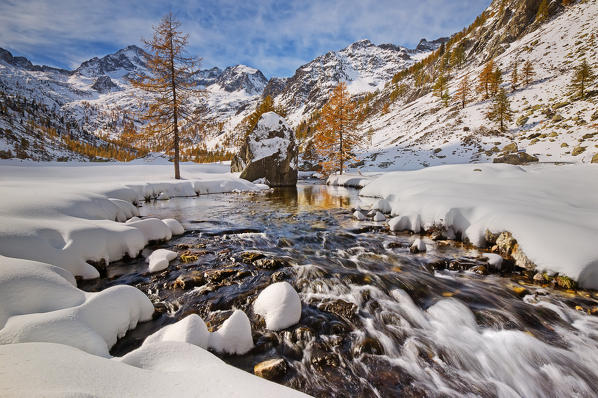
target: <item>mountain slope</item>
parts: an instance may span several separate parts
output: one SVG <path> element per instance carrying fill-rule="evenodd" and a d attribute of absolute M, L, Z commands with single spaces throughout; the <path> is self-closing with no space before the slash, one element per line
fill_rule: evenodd
<path fill-rule="evenodd" d="M 370 115 L 360 127 L 362 134 L 371 137 L 371 143 L 362 155 L 364 169 L 413 169 L 434 165 L 469 162 L 487 162 L 513 151 L 524 151 L 544 162 L 590 162 L 598 151 L 597 102 L 596 84 L 590 88 L 591 95 L 582 100 L 570 95 L 570 83 L 574 67 L 585 57 L 598 73 L 598 54 L 591 38 L 598 28 L 598 5 L 595 1 L 579 2 L 566 8 L 552 1 L 548 17 L 543 21 L 536 19 L 538 1 L 509 1 L 495 0 L 485 13 L 481 23 L 453 44 L 453 48 L 461 44 L 467 49 L 464 66 L 449 69 L 449 94 L 454 97 L 459 81 L 468 73 L 473 86 L 486 61 L 493 58 L 502 73 L 502 86 L 507 92 L 513 114 L 513 121 L 505 133 L 499 132 L 495 123 L 485 118 L 491 100 L 482 100 L 478 94 L 473 95 L 463 110 L 454 99 L 446 107 L 431 91 L 433 81 L 418 87 L 412 74 L 407 74 L 384 90 L 374 101 L 389 104 L 388 113 L 376 112 Z M 519 85 L 513 93 L 510 86 L 510 77 L 515 59 L 519 61 L 519 71 L 522 63 L 528 60 L 534 65 L 536 74 L 530 86 Z M 421 69 L 431 75 L 437 72 L 438 60 Z M 394 103 L 390 98 L 393 91 L 400 94 Z"/>

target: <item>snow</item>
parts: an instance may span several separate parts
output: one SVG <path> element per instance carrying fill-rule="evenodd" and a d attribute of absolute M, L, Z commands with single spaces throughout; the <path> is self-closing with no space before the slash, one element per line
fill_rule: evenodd
<path fill-rule="evenodd" d="M 114 286 L 97 293 L 86 293 L 76 288 L 74 278 L 62 269 L 43 263 L 0 256 L 0 296 L 1 300 L 0 315 L 0 344 L 11 344 L 27 342 L 50 342 L 71 345 L 89 353 L 106 357 L 111 346 L 130 329 L 134 328 L 138 322 L 151 319 L 154 309 L 149 299 L 138 289 L 124 285 Z"/>
<path fill-rule="evenodd" d="M 365 220 L 366 218 L 362 212 L 358 210 L 357 210 L 353 213 L 353 217 L 358 220 L 361 221 Z"/>
<path fill-rule="evenodd" d="M 173 324 L 165 326 L 145 339 L 143 345 L 153 344 L 166 341 L 184 342 L 195 345 L 204 349 L 207 349 L 209 345 L 210 334 L 204 321 L 198 314 L 191 314 L 186 317 Z"/>
<path fill-rule="evenodd" d="M 241 355 L 246 353 L 253 348 L 253 342 L 251 330 L 251 325 L 248 317 L 242 310 L 235 310 L 232 314 L 222 325 L 218 330 L 210 335 L 209 344 L 211 348 L 218 352 L 230 354 L 237 354 Z"/>
<path fill-rule="evenodd" d="M 391 230 L 409 229 L 417 233 L 434 225 L 442 225 L 467 238 L 476 246 L 485 246 L 484 234 L 486 230 L 496 233 L 507 231 L 511 232 L 526 256 L 542 271 L 558 272 L 577 280 L 581 286 L 588 288 L 598 288 L 598 248 L 595 244 L 595 239 L 598 234 L 598 183 L 598 167 L 591 165 L 542 165 L 523 167 L 500 164 L 479 164 L 475 165 L 452 165 L 433 167 L 416 171 L 394 172 L 386 174 L 371 182 L 361 191 L 359 195 L 383 198 L 389 202 L 394 218 L 389 221 Z"/>
<path fill-rule="evenodd" d="M 162 222 L 163 222 L 170 228 L 172 235 L 179 235 L 183 234 L 185 230 L 181 223 L 178 220 L 170 218 L 172 219 L 163 219 Z"/>
<path fill-rule="evenodd" d="M 293 287 L 287 282 L 277 282 L 264 289 L 258 296 L 253 306 L 254 312 L 264 317 L 267 329 L 276 331 L 284 329 L 297 323 L 301 317 L 301 299 Z"/>
<path fill-rule="evenodd" d="M 421 238 L 417 238 L 412 244 L 410 247 L 411 249 L 412 250 L 416 252 L 425 252 L 426 250 L 426 246 L 424 242 Z"/>
<path fill-rule="evenodd" d="M 142 347 L 121 358 L 109 359 L 91 355 L 75 348 L 60 344 L 38 343 L 15 344 L 0 346 L 0 393 L 4 396 L 96 396 L 157 397 L 238 396 L 273 398 L 282 396 L 295 397 L 306 397 L 306 395 L 283 386 L 257 377 L 227 364 L 212 354 L 199 347 L 184 342 L 161 342 Z M 44 375 L 37 378 L 31 375 Z"/>
<path fill-rule="evenodd" d="M 352 187 L 357 188 L 361 188 L 365 186 L 370 182 L 372 178 L 368 176 L 348 174 L 344 174 L 340 175 L 336 174 L 328 177 L 327 181 L 327 185 L 334 185 Z"/>
<path fill-rule="evenodd" d="M 377 222 L 381 222 L 386 221 L 386 217 L 379 211 L 378 210 L 374 216 L 373 221 Z"/>
<path fill-rule="evenodd" d="M 278 153 L 281 159 L 287 158 L 287 149 L 291 140 L 294 140 L 293 131 L 288 127 L 284 118 L 274 112 L 267 112 L 261 116 L 255 129 L 249 138 L 249 143 L 253 157 L 252 162 Z M 269 137 L 271 131 L 278 131 L 282 129 L 284 133 L 284 138 L 277 136 L 270 138 Z"/>
<path fill-rule="evenodd" d="M 488 259 L 488 263 L 492 268 L 496 269 L 500 269 L 502 265 L 503 259 L 500 255 L 492 253 L 484 253 L 482 256 Z"/>
<path fill-rule="evenodd" d="M 173 260 L 177 257 L 177 253 L 173 251 L 165 249 L 159 249 L 152 252 L 151 254 L 146 260 L 149 264 L 149 272 L 153 273 L 161 271 L 167 268 L 169 264 L 169 262 Z"/>
<path fill-rule="evenodd" d="M 155 218 L 145 218 L 147 219 L 142 219 L 128 223 L 127 225 L 138 229 L 143 234 L 144 238 L 147 242 L 153 241 L 170 240 L 172 236 L 171 230 L 162 220 Z"/>

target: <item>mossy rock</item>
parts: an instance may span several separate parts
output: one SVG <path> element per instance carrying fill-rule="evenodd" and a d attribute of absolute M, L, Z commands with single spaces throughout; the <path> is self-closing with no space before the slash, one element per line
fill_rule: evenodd
<path fill-rule="evenodd" d="M 529 145 L 533 145 L 537 143 L 538 142 L 540 141 L 536 138 L 535 138 L 531 140 Z"/>
<path fill-rule="evenodd" d="M 549 137 L 557 137 L 558 135 L 559 134 L 555 132 L 551 132 L 553 133 L 550 133 Z"/>
<path fill-rule="evenodd" d="M 572 152 L 572 156 L 577 156 L 584 152 L 586 148 L 587 147 L 579 146 L 577 147 L 575 147 Z"/>
<path fill-rule="evenodd" d="M 557 114 L 552 117 L 552 122 L 559 122 L 563 120 L 564 119 L 562 115 L 558 114 Z"/>
<path fill-rule="evenodd" d="M 570 104 L 570 102 L 564 101 L 565 102 L 560 102 L 553 105 L 553 109 L 555 109 L 555 110 L 566 106 Z"/>
<path fill-rule="evenodd" d="M 589 133 L 582 136 L 583 141 L 584 140 L 590 139 L 594 137 L 597 133 Z"/>
<path fill-rule="evenodd" d="M 502 151 L 506 153 L 511 153 L 519 151 L 516 143 L 511 143 L 506 145 L 505 145 L 502 150 Z"/>
<path fill-rule="evenodd" d="M 522 115 L 517 119 L 516 124 L 520 127 L 524 126 L 527 122 L 529 119 L 529 117 L 525 115 Z"/>
<path fill-rule="evenodd" d="M 557 286 L 564 289 L 575 289 L 576 287 L 576 282 L 570 278 L 566 276 L 562 276 L 560 275 L 555 277 L 555 281 Z"/>
<path fill-rule="evenodd" d="M 564 141 L 561 145 L 561 149 L 562 148 L 570 146 L 566 143 Z"/>

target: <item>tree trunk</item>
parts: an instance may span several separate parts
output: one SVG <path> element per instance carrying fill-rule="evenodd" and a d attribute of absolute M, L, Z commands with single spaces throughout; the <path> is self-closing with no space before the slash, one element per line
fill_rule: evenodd
<path fill-rule="evenodd" d="M 340 157 L 340 175 L 344 174 L 343 173 L 343 131 L 342 116 L 343 118 L 342 112 L 342 108 L 341 111 L 341 116 L 339 134 L 339 139 L 340 143 L 339 147 Z"/>
<path fill-rule="evenodd" d="M 170 38 L 170 57 L 171 79 L 171 86 L 173 98 L 173 127 L 174 137 L 173 141 L 174 151 L 174 159 L 175 179 L 181 179 L 180 175 L 179 162 L 179 145 L 178 122 L 178 106 L 176 92 L 175 74 L 174 63 L 174 52 L 172 38 L 172 32 Z"/>

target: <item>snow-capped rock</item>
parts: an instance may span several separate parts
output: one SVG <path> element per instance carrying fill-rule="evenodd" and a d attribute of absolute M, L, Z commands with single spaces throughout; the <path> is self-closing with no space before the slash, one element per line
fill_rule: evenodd
<path fill-rule="evenodd" d="M 131 45 L 112 54 L 107 55 L 101 58 L 95 57 L 82 63 L 74 72 L 86 77 L 99 77 L 105 75 L 117 77 L 129 76 L 132 73 L 141 73 L 146 72 L 146 65 L 148 54 L 142 49 L 134 45 Z"/>
<path fill-rule="evenodd" d="M 101 93 L 104 93 L 112 91 L 110 90 L 118 89 L 118 86 L 107 76 L 99 76 L 95 81 L 91 88 Z"/>
<path fill-rule="evenodd" d="M 165 249 L 158 249 L 152 252 L 152 253 L 146 260 L 149 264 L 149 272 L 153 273 L 162 271 L 168 267 L 170 261 L 174 260 L 177 256 L 177 253 L 173 251 Z"/>
<path fill-rule="evenodd" d="M 262 115 L 255 128 L 246 138 L 239 153 L 231 162 L 231 172 L 241 172 L 240 177 L 249 181 L 254 181 L 263 177 L 269 186 L 291 186 L 297 183 L 297 147 L 293 130 L 289 128 L 284 118 L 273 112 L 267 112 Z"/>
<path fill-rule="evenodd" d="M 218 77 L 214 83 L 218 85 L 224 90 L 228 92 L 244 91 L 246 93 L 250 95 L 259 95 L 262 93 L 268 82 L 262 72 L 254 68 L 243 65 L 237 65 L 235 66 L 227 67 Z"/>
<path fill-rule="evenodd" d="M 277 282 L 264 289 L 258 296 L 254 303 L 253 308 L 255 313 L 264 317 L 268 329 L 276 331 L 284 329 L 297 323 L 301 317 L 301 301 L 299 296 L 293 287 L 287 282 Z"/>

